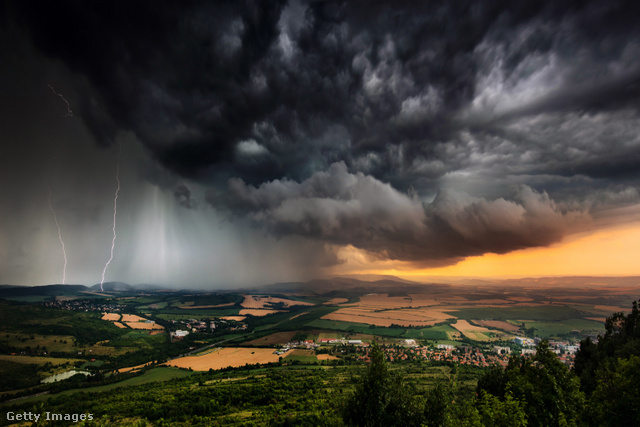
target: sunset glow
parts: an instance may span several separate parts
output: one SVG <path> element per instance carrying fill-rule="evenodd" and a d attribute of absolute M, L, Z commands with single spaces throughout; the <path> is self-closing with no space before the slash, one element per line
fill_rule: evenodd
<path fill-rule="evenodd" d="M 471 257 L 455 265 L 438 268 L 413 268 L 406 263 L 378 262 L 373 261 L 360 252 L 352 248 L 342 253 L 347 262 L 337 270 L 337 274 L 369 274 L 392 275 L 408 279 L 432 276 L 506 277 L 531 276 L 577 276 L 581 275 L 608 276 L 640 275 L 640 264 L 638 260 L 638 244 L 640 240 L 640 223 L 634 223 L 625 226 L 609 228 L 575 235 L 549 247 L 520 250 L 505 254 L 485 254 L 481 256 Z M 368 261 L 371 268 L 364 266 Z M 384 268 L 377 268 L 381 263 Z"/>

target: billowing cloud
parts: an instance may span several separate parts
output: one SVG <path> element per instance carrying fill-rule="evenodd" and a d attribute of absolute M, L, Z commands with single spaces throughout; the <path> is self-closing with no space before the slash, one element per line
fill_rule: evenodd
<path fill-rule="evenodd" d="M 432 180 L 474 159 L 443 156 L 442 149 L 449 150 L 467 133 L 481 144 L 494 137 L 507 139 L 513 154 L 526 154 L 527 146 L 536 144 L 512 132 L 541 115 L 567 115 L 563 122 L 582 119 L 582 114 L 611 114 L 626 108 L 635 118 L 638 105 L 640 38 L 623 2 L 571 4 L 544 3 L 526 8 L 494 1 L 421 4 L 376 2 L 365 8 L 346 2 L 224 2 L 213 4 L 195 1 L 159 8 L 152 2 L 137 2 L 123 15 L 117 3 L 93 4 L 62 3 L 35 7 L 28 1 L 15 5 L 38 48 L 87 77 L 94 91 L 83 91 L 79 114 L 98 139 L 107 145 L 120 129 L 133 131 L 162 166 L 183 176 L 204 181 L 237 177 L 254 184 L 281 178 L 303 179 L 337 161 L 403 188 L 422 176 L 412 159 L 444 163 L 422 183 L 434 188 Z M 563 145 L 573 147 L 575 137 Z"/>
<path fill-rule="evenodd" d="M 180 220 L 206 227 L 220 227 L 219 212 L 232 216 L 223 245 L 246 232 L 246 223 L 253 224 L 252 234 L 265 236 L 255 253 L 267 251 L 278 241 L 280 255 L 297 246 L 306 254 L 316 251 L 320 266 L 336 263 L 335 248 L 351 245 L 377 257 L 433 265 L 451 263 L 468 256 L 548 245 L 581 228 L 585 221 L 631 221 L 640 198 L 640 34 L 632 1 L 538 2 L 526 4 L 497 1 L 374 2 L 306 1 L 183 1 L 160 7 L 153 1 L 120 2 L 6 1 L 0 23 L 2 105 L 0 132 L 9 141 L 2 156 L 12 160 L 0 173 L 3 196 L 0 220 L 19 220 L 15 231 L 5 232 L 12 249 L 0 249 L 0 257 L 18 270 L 17 259 L 46 257 L 37 237 L 21 240 L 19 235 L 38 235 L 32 230 L 50 228 L 38 214 L 39 181 L 50 157 L 62 153 L 64 168 L 57 168 L 54 199 L 64 225 L 74 219 L 90 229 L 109 217 L 115 145 L 123 146 L 123 209 L 131 219 L 151 209 L 142 203 L 157 188 L 179 209 L 152 236 L 183 230 Z M 174 244 L 185 250 L 164 253 L 190 253 L 183 262 L 205 265 L 217 233 L 173 233 L 192 238 Z M 57 115 L 60 99 L 46 86 L 50 84 L 70 102 L 74 118 Z M 127 190 L 142 193 L 126 198 Z"/>
<path fill-rule="evenodd" d="M 191 191 L 186 185 L 182 184 L 174 188 L 174 196 L 177 202 L 182 206 L 189 209 L 197 208 L 198 204 L 196 200 L 191 197 Z"/>
<path fill-rule="evenodd" d="M 513 200 L 504 199 L 488 200 L 450 191 L 441 192 L 432 202 L 424 202 L 399 192 L 391 186 L 363 173 L 349 173 L 344 163 L 335 163 L 325 172 L 318 172 L 300 183 L 288 180 L 276 180 L 254 187 L 238 179 L 230 180 L 227 191 L 220 194 L 209 194 L 208 201 L 214 206 L 226 206 L 232 215 L 248 216 L 257 224 L 277 235 L 298 235 L 322 242 L 342 246 L 350 245 L 368 252 L 377 257 L 413 262 L 422 265 L 438 265 L 454 263 L 465 257 L 491 252 L 502 253 L 529 247 L 548 245 L 558 241 L 573 229 L 590 218 L 580 211 L 561 212 L 548 195 L 523 186 Z"/>

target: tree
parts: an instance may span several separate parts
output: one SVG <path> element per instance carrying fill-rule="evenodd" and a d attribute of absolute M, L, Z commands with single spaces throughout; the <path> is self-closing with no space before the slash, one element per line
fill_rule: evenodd
<path fill-rule="evenodd" d="M 607 364 L 616 363 L 615 360 L 619 358 L 627 359 L 633 355 L 640 356 L 640 312 L 637 301 L 633 301 L 631 312 L 627 315 L 621 312 L 615 313 L 610 317 L 606 319 L 604 336 L 600 336 L 597 345 L 588 338 L 582 341 L 575 359 L 575 372 L 580 377 L 582 389 L 589 395 L 596 388 L 595 379 L 599 369 Z"/>
<path fill-rule="evenodd" d="M 502 400 L 484 391 L 482 391 L 479 397 L 478 405 L 478 409 L 481 425 L 489 427 L 503 427 L 527 426 L 527 418 L 523 402 L 516 400 L 510 392 L 506 393 L 504 399 Z"/>
<path fill-rule="evenodd" d="M 435 387 L 427 392 L 424 408 L 425 421 L 426 427 L 446 425 L 451 411 L 451 404 L 453 400 L 453 396 L 450 386 L 446 385 L 442 382 L 438 382 Z"/>
<path fill-rule="evenodd" d="M 496 392 L 501 393 L 494 396 L 507 403 L 509 396 L 522 404 L 527 417 L 527 424 L 535 426 L 551 426 L 576 425 L 580 420 L 584 404 L 584 396 L 579 387 L 579 381 L 557 357 L 554 353 L 549 350 L 547 341 L 543 341 L 537 347 L 536 355 L 531 358 L 517 355 L 512 356 L 502 378 L 497 370 L 492 370 L 479 381 L 478 394 Z"/>
<path fill-rule="evenodd" d="M 384 353 L 375 342 L 371 348 L 370 355 L 371 361 L 367 368 L 366 372 L 359 381 L 355 392 L 346 403 L 343 410 L 343 420 L 350 425 L 373 427 L 374 426 L 420 426 L 423 417 L 421 405 L 413 395 L 411 387 L 402 386 L 401 378 L 389 372 Z"/>
<path fill-rule="evenodd" d="M 623 426 L 640 425 L 640 357 L 633 355 L 628 359 L 618 359 L 614 362 L 608 363 L 606 367 L 598 371 L 597 376 L 596 387 L 591 397 L 591 421 L 597 425 L 616 426 Z"/>

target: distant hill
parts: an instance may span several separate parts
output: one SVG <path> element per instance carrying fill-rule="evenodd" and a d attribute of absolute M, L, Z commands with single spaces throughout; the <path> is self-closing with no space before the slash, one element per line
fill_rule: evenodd
<path fill-rule="evenodd" d="M 489 279 L 483 280 L 475 280 L 474 283 L 493 284 L 508 287 L 539 287 L 570 288 L 574 287 L 583 288 L 609 286 L 636 286 L 640 285 L 640 277 L 636 276 L 620 277 L 577 276 L 560 276 L 558 277 L 533 277 L 512 279 L 494 280 Z"/>
<path fill-rule="evenodd" d="M 445 292 L 451 285 L 436 283 L 427 283 L 423 284 L 395 278 L 370 281 L 360 280 L 350 277 L 337 277 L 329 279 L 315 279 L 305 282 L 293 282 L 277 283 L 255 288 L 255 290 L 260 291 L 291 293 L 306 293 L 330 296 L 343 296 L 360 295 L 370 293 L 388 293 L 392 295 L 402 295 L 410 293 L 421 293 L 427 288 L 432 292 Z"/>
<path fill-rule="evenodd" d="M 82 285 L 58 285 L 32 286 L 0 287 L 0 298 L 36 296 L 58 296 L 62 295 L 69 296 L 81 295 L 90 289 L 86 286 Z"/>
<path fill-rule="evenodd" d="M 400 282 L 410 284 L 422 284 L 423 282 L 411 280 L 404 279 L 396 276 L 390 275 L 368 274 L 349 274 L 334 277 L 337 279 L 345 278 L 348 279 L 355 279 L 360 281 L 373 282 L 384 280 L 390 280 L 396 282 Z"/>
<path fill-rule="evenodd" d="M 89 287 L 84 285 L 72 285 L 52 284 L 54 285 L 32 286 L 22 286 L 0 285 L 0 299 L 4 298 L 9 299 L 13 298 L 36 297 L 70 296 L 85 297 L 90 297 L 94 296 L 102 291 L 99 283 Z M 132 285 L 122 282 L 107 282 L 103 284 L 103 292 L 113 292 L 117 293 L 121 292 L 132 293 L 159 290 L 168 290 L 165 288 L 151 284 L 146 284 Z"/>
<path fill-rule="evenodd" d="M 136 290 L 135 286 L 122 282 L 106 282 L 101 285 L 97 284 L 89 288 L 93 291 L 99 291 L 104 290 L 102 291 L 119 292 L 127 292 Z"/>

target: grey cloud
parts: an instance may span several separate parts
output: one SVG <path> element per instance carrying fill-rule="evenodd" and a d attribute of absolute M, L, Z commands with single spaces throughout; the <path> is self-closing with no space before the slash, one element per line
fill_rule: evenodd
<path fill-rule="evenodd" d="M 572 231 L 572 221 L 637 202 L 640 173 L 639 104 L 640 34 L 632 1 L 542 2 L 462 1 L 409 2 L 286 2 L 185 1 L 161 6 L 148 0 L 133 3 L 55 2 L 9 1 L 1 25 L 11 21 L 11 31 L 5 31 L 3 64 L 19 64 L 10 48 L 33 51 L 33 61 L 2 70 L 5 85 L 34 73 L 43 55 L 66 75 L 64 91 L 73 99 L 74 123 L 80 119 L 93 138 L 77 132 L 70 141 L 94 141 L 106 148 L 124 134 L 144 146 L 137 170 L 154 186 L 162 188 L 172 201 L 190 209 L 196 206 L 192 191 L 209 188 L 207 203 L 280 237 L 314 241 L 308 252 L 316 251 L 332 264 L 331 245 L 353 245 L 378 256 L 427 264 L 450 263 L 467 256 L 551 244 Z M 17 95 L 3 102 L 3 129 L 28 128 L 32 109 L 19 107 L 25 98 Z M 180 209 L 183 221 L 208 210 Z M 43 137 L 33 152 L 54 150 Z M 15 146 L 8 152 L 21 154 L 28 149 Z M 100 192 L 110 196 L 112 189 L 105 184 Z M 108 206 L 103 196 L 93 205 Z M 31 93 L 20 86 L 12 94 Z M 15 111 L 24 112 L 14 125 Z"/>
<path fill-rule="evenodd" d="M 335 245 L 352 245 L 379 257 L 413 262 L 423 265 L 440 265 L 454 263 L 465 257 L 489 252 L 502 253 L 529 247 L 548 245 L 558 241 L 579 223 L 587 219 L 586 214 L 578 211 L 562 212 L 548 196 L 526 187 L 520 189 L 515 200 L 498 199 L 488 200 L 453 192 L 442 192 L 430 204 L 396 191 L 389 185 L 361 173 L 348 173 L 345 163 L 335 163 L 325 172 L 318 172 L 302 183 L 286 180 L 276 180 L 254 187 L 237 179 L 231 180 L 225 193 L 210 196 L 208 200 L 213 206 L 224 206 L 232 210 L 231 215 L 240 213 L 249 217 L 258 225 L 277 235 L 297 235 Z"/>
<path fill-rule="evenodd" d="M 120 130 L 131 130 L 140 138 L 157 161 L 170 170 L 185 177 L 216 185 L 236 176 L 254 185 L 280 178 L 302 180 L 338 161 L 344 161 L 352 171 L 361 170 L 405 190 L 416 180 L 433 180 L 460 165 L 440 155 L 440 145 L 453 142 L 464 129 L 481 139 L 484 133 L 497 132 L 528 116 L 570 111 L 593 113 L 637 106 L 637 60 L 632 46 L 639 41 L 637 29 L 629 21 L 626 2 L 612 6 L 590 1 L 582 4 L 544 2 L 534 5 L 506 5 L 501 2 L 373 2 L 365 8 L 349 2 L 220 2 L 215 4 L 194 1 L 159 9 L 151 2 L 139 2 L 124 16 L 115 4 L 74 6 L 71 2 L 36 10 L 30 2 L 21 2 L 12 9 L 21 16 L 37 47 L 84 76 L 91 85 L 77 112 L 101 143 L 108 144 Z M 238 145 L 251 140 L 268 150 L 268 155 L 251 158 L 238 155 Z M 487 77 L 495 75 L 496 94 L 482 92 Z M 550 66 L 556 66 L 543 80 L 533 78 Z M 603 44 L 610 47 L 603 56 Z"/>
<path fill-rule="evenodd" d="M 182 206 L 189 209 L 194 209 L 198 207 L 197 201 L 191 197 L 191 191 L 186 185 L 182 184 L 174 188 L 173 193 L 174 191 L 174 196 L 177 202 Z"/>

